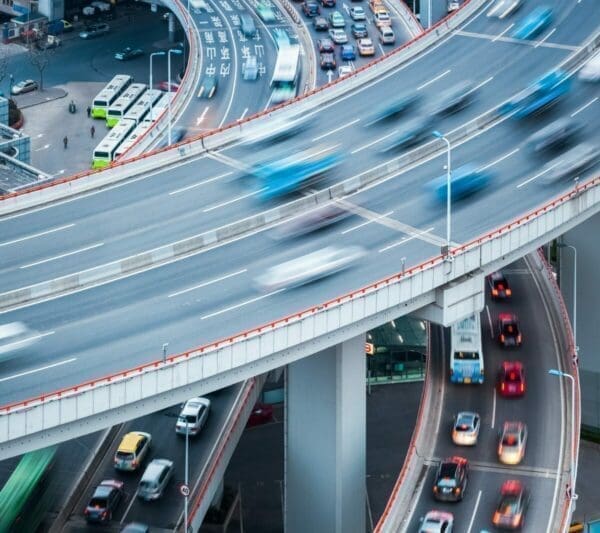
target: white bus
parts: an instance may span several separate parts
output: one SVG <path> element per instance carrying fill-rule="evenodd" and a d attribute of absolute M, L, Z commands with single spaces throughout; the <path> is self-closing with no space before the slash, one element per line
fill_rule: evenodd
<path fill-rule="evenodd" d="M 450 326 L 451 328 L 450 380 L 454 383 L 466 383 L 464 384 L 476 383 L 481 384 L 484 380 L 484 364 L 482 347 L 480 315 L 478 312 Z"/>
<path fill-rule="evenodd" d="M 271 97 L 271 104 L 277 104 L 283 102 L 295 97 L 297 93 L 297 88 L 300 72 L 300 46 L 296 44 L 281 46 L 278 51 L 276 63 L 271 83 L 272 94 Z"/>
<path fill-rule="evenodd" d="M 122 118 L 97 146 L 93 153 L 92 168 L 96 169 L 105 167 L 111 163 L 115 158 L 116 151 L 135 127 L 136 123 L 132 120 Z"/>
<path fill-rule="evenodd" d="M 160 118 L 163 113 L 167 111 L 169 103 L 169 99 L 173 99 L 176 93 L 174 92 L 168 92 L 163 95 L 153 107 L 152 110 L 152 117 L 148 116 L 147 119 L 153 122 Z"/>
<path fill-rule="evenodd" d="M 132 82 L 133 78 L 128 75 L 116 75 L 98 94 L 93 101 L 91 109 L 91 116 L 94 118 L 106 118 L 106 114 L 108 109 Z"/>
<path fill-rule="evenodd" d="M 154 89 L 150 89 L 145 92 L 125 114 L 123 118 L 134 120 L 136 125 L 141 123 L 147 115 L 151 107 L 154 106 L 164 93 L 162 91 Z"/>
<path fill-rule="evenodd" d="M 114 155 L 114 159 L 118 159 L 135 144 L 135 142 L 151 128 L 153 124 L 153 121 L 146 119 L 139 123 L 133 130 L 129 135 L 120 145 L 116 150 Z"/>
<path fill-rule="evenodd" d="M 109 106 L 106 117 L 106 122 L 108 127 L 111 128 L 116 125 L 121 118 L 125 115 L 138 99 L 146 90 L 147 86 L 141 83 L 132 83 L 125 91 L 113 104 Z"/>

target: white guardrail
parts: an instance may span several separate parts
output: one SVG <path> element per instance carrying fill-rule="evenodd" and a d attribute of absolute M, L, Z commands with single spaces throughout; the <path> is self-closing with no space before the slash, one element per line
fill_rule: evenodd
<path fill-rule="evenodd" d="M 378 319 L 393 312 L 397 317 L 413 303 L 453 280 L 475 271 L 490 271 L 507 264 L 542 245 L 600 211 L 600 176 L 583 184 L 577 184 L 572 190 L 524 216 L 451 251 L 452 263 L 439 256 L 405 271 L 340 297 L 262 326 L 166 359 L 165 363 L 157 361 L 27 400 L 0 407 L 0 456 L 19 442 L 29 440 L 33 435 L 84 419 L 97 419 L 128 405 L 151 400 L 155 409 L 172 400 L 165 392 L 186 389 L 205 380 L 224 386 L 228 377 L 234 382 L 245 378 L 244 371 L 256 374 L 278 367 L 289 361 L 310 354 L 317 342 L 335 344 L 343 336 L 349 338 L 370 319 Z"/>
<path fill-rule="evenodd" d="M 140 175 L 159 172 L 177 163 L 200 156 L 207 150 L 221 147 L 236 140 L 262 123 L 261 119 L 279 118 L 300 115 L 340 96 L 372 80 L 414 57 L 446 36 L 463 23 L 489 0 L 467 0 L 461 8 L 413 40 L 359 69 L 352 74 L 336 80 L 295 99 L 222 128 L 183 141 L 177 145 L 152 151 L 128 160 L 118 161 L 103 170 L 90 170 L 68 177 L 0 197 L 0 216 L 45 204 L 82 193 Z"/>

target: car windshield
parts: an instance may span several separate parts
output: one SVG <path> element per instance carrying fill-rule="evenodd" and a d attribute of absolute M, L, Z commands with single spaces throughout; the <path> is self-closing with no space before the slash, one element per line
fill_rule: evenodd
<path fill-rule="evenodd" d="M 516 325 L 516 323 L 510 322 L 505 322 L 503 325 L 503 331 L 502 329 L 503 334 L 507 335 L 514 336 L 518 334 L 518 329 Z"/>
<path fill-rule="evenodd" d="M 456 485 L 456 481 L 454 478 L 450 478 L 444 477 L 438 481 L 438 486 L 442 488 L 454 488 Z"/>
<path fill-rule="evenodd" d="M 505 434 L 501 443 L 505 446 L 516 446 L 518 442 L 518 439 L 516 434 L 508 433 L 510 434 Z"/>
<path fill-rule="evenodd" d="M 133 460 L 134 458 L 134 453 L 130 453 L 121 451 L 117 451 L 116 456 L 119 460 Z"/>
<path fill-rule="evenodd" d="M 98 498 L 96 497 L 91 499 L 89 506 L 96 509 L 101 509 L 106 508 L 107 502 L 105 498 Z"/>
<path fill-rule="evenodd" d="M 179 422 L 184 423 L 190 424 L 194 424 L 196 421 L 196 416 L 190 415 L 179 416 Z"/>
<path fill-rule="evenodd" d="M 464 416 L 459 418 L 456 425 L 456 429 L 459 431 L 468 431 L 472 430 L 474 425 L 474 421 L 472 417 Z"/>
<path fill-rule="evenodd" d="M 519 509 L 519 497 L 516 495 L 507 495 L 509 496 L 504 496 L 497 510 L 502 514 L 509 515 L 513 515 L 518 513 Z"/>
<path fill-rule="evenodd" d="M 515 370 L 510 370 L 505 372 L 505 381 L 512 383 L 518 383 L 521 381 L 521 377 L 519 372 Z"/>
<path fill-rule="evenodd" d="M 468 352 L 458 351 L 460 352 L 455 352 L 454 357 L 459 360 L 477 360 L 478 358 L 478 353 L 476 352 Z"/>

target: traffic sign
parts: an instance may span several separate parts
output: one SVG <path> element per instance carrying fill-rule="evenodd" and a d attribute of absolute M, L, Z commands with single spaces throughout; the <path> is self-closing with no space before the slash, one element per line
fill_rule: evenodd
<path fill-rule="evenodd" d="M 190 492 L 189 486 L 185 484 L 182 484 L 180 487 L 180 494 L 181 492 L 182 496 L 187 497 L 189 496 Z"/>

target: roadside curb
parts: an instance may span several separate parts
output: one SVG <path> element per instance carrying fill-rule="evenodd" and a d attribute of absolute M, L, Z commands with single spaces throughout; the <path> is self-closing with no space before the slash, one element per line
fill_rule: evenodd
<path fill-rule="evenodd" d="M 50 97 L 24 105 L 21 105 L 17 102 L 19 109 L 26 109 L 54 101 L 65 98 L 69 94 L 67 90 L 61 89 L 56 89 L 58 95 Z"/>

